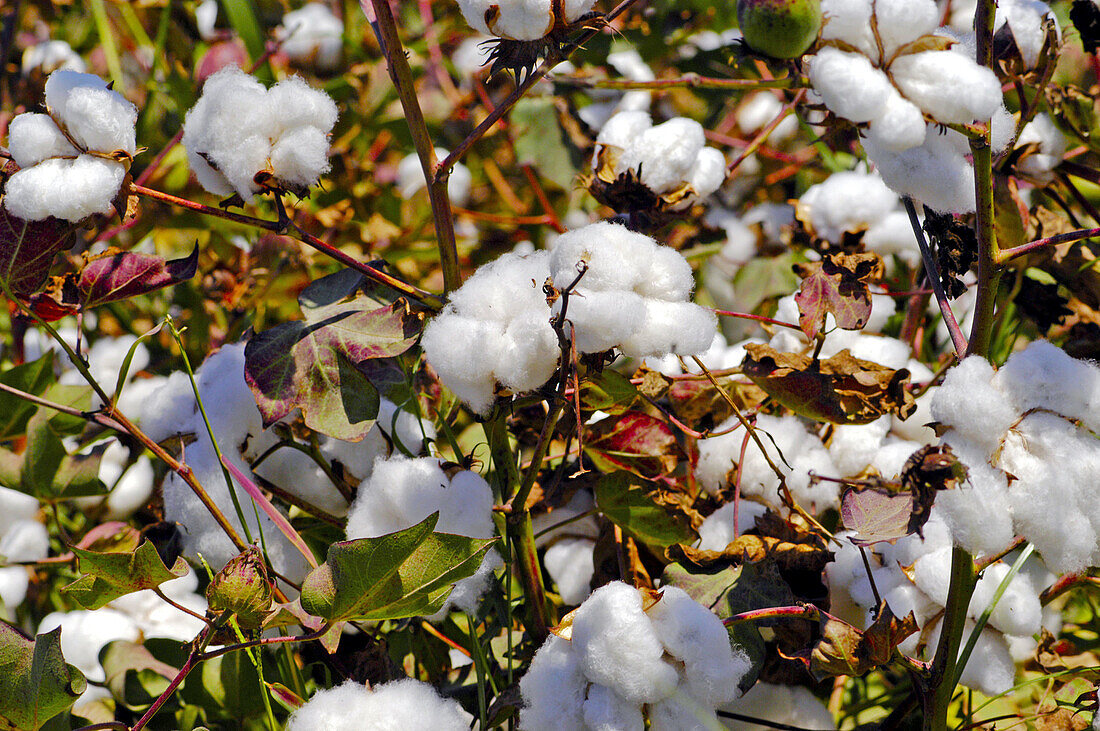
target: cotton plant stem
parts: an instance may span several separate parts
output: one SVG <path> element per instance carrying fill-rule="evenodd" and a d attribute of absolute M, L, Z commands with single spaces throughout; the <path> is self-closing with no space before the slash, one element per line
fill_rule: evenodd
<path fill-rule="evenodd" d="M 1090 228 L 1065 233 L 1039 239 L 1014 247 L 998 250 L 997 255 L 997 263 L 1005 263 L 1013 259 L 1048 246 L 1053 246 L 1096 237 L 1100 237 L 1100 228 Z"/>
<path fill-rule="evenodd" d="M 441 166 L 437 166 L 434 144 L 430 137 L 417 96 L 413 78 L 388 0 L 371 0 L 376 18 L 376 28 L 382 40 L 383 51 L 408 124 L 425 179 L 428 183 L 428 192 L 434 220 L 441 266 L 443 273 L 445 293 L 457 289 L 461 283 L 453 220 L 447 186 L 449 171 L 440 176 Z"/>
<path fill-rule="evenodd" d="M 555 84 L 583 88 L 630 90 L 656 90 L 670 88 L 692 88 L 738 90 L 779 89 L 794 87 L 794 80 L 790 77 L 775 79 L 734 79 L 705 77 L 695 73 L 688 73 L 678 77 L 645 81 L 622 79 L 593 79 L 566 76 L 560 77 L 553 76 L 549 79 Z"/>
<path fill-rule="evenodd" d="M 963 357 L 967 351 L 968 344 L 958 324 L 943 286 L 937 264 L 933 256 L 918 219 L 914 204 L 910 197 L 904 196 L 903 201 L 921 253 L 925 268 L 942 315 L 949 331 L 956 353 L 959 357 Z"/>
<path fill-rule="evenodd" d="M 973 559 L 969 553 L 956 545 L 952 551 L 952 557 L 949 594 L 941 623 L 941 632 L 932 665 L 929 681 L 930 698 L 925 699 L 929 706 L 924 710 L 924 731 L 942 731 L 947 728 L 948 711 L 955 691 L 957 679 L 961 672 L 957 660 L 963 637 L 967 612 L 976 581 Z"/>
<path fill-rule="evenodd" d="M 806 89 L 798 89 L 790 102 L 762 129 L 756 135 L 752 141 L 727 168 L 727 175 L 732 174 L 743 162 L 747 158 L 758 150 L 783 120 L 805 97 Z"/>

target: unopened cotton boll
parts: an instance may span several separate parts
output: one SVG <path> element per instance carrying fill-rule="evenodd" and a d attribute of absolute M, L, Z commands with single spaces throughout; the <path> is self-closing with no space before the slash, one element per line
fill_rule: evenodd
<path fill-rule="evenodd" d="M 409 199 L 426 186 L 423 170 L 419 157 L 415 152 L 401 159 L 398 165 L 396 173 L 396 182 L 401 198 Z M 468 202 L 472 180 L 472 174 L 466 166 L 459 162 L 454 165 L 448 180 L 448 195 L 452 204 L 462 208 Z M 444 160 L 450 152 L 443 148 L 435 148 L 435 155 L 438 160 Z"/>
<path fill-rule="evenodd" d="M 455 700 L 443 698 L 431 685 L 414 679 L 405 679 L 382 684 L 369 688 L 350 679 L 339 686 L 318 691 L 287 720 L 286 731 L 313 731 L 318 728 L 330 731 L 387 731 L 391 729 L 401 729 L 409 731 L 466 731 L 473 718 Z"/>
<path fill-rule="evenodd" d="M 318 2 L 311 2 L 298 9 L 285 14 L 281 25 L 275 32 L 276 39 L 281 42 L 281 50 L 293 61 L 310 64 L 323 71 L 331 71 L 340 64 L 344 26 L 340 18 L 333 14 L 328 5 Z"/>
<path fill-rule="evenodd" d="M 254 179 L 258 173 L 269 173 L 276 184 L 300 190 L 310 187 L 330 168 L 327 156 L 328 139 L 338 115 L 335 103 L 323 91 L 315 90 L 298 77 L 287 79 L 267 89 L 254 78 L 235 67 L 226 67 L 208 78 L 204 84 L 202 95 L 186 116 L 182 141 L 187 150 L 189 163 L 203 188 L 217 195 L 239 194 L 246 202 L 263 189 Z"/>
<path fill-rule="evenodd" d="M 565 0 L 557 5 L 548 0 L 459 0 L 459 8 L 469 24 L 477 31 L 502 38 L 523 41 L 536 40 L 544 37 L 559 24 L 572 24 L 593 7 L 595 0 Z M 556 19 L 554 9 L 560 7 L 564 16 Z"/>

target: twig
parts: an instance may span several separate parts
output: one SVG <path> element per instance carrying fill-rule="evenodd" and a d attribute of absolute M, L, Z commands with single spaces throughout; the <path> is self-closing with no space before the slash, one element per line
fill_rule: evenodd
<path fill-rule="evenodd" d="M 961 358 L 967 353 L 967 341 L 958 324 L 943 286 L 937 264 L 926 240 L 918 218 L 912 199 L 908 196 L 904 196 L 903 201 L 920 250 L 924 265 L 939 307 L 950 334 L 957 355 Z"/>
<path fill-rule="evenodd" d="M 1011 248 L 999 250 L 997 254 L 997 262 L 1002 264 L 1018 257 L 1047 246 L 1053 246 L 1096 237 L 1100 237 L 1100 228 L 1091 228 L 1068 232 L 1036 240 Z"/>
<path fill-rule="evenodd" d="M 584 88 L 631 90 L 661 89 L 672 88 L 737 89 L 747 90 L 792 88 L 794 80 L 790 77 L 775 79 L 734 79 L 705 77 L 695 73 L 688 73 L 678 77 L 645 81 L 640 81 L 625 79 L 598 79 L 568 76 L 552 76 L 549 80 L 556 84 Z"/>

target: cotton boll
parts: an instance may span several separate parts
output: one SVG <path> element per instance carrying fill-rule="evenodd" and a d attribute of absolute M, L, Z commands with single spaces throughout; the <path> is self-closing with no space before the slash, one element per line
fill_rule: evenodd
<path fill-rule="evenodd" d="M 1091 363 L 1072 358 L 1061 349 L 1047 341 L 1038 340 L 1029 344 L 1027 348 L 1013 354 L 993 379 L 993 385 L 1007 397 L 1019 412 L 1034 408 L 1042 408 L 1093 424 L 1100 423 L 1096 415 L 1090 412 L 1082 395 L 1100 389 L 1100 368 Z"/>
<path fill-rule="evenodd" d="M 330 168 L 328 157 L 329 143 L 327 135 L 316 127 L 302 127 L 283 134 L 272 147 L 270 157 L 271 169 L 275 176 L 285 183 L 292 186 L 308 187 Z"/>
<path fill-rule="evenodd" d="M 1011 404 L 1004 393 L 992 383 L 994 373 L 991 365 L 983 357 L 968 357 L 949 371 L 942 385 L 937 389 L 931 405 L 931 413 L 934 419 L 949 427 L 957 429 L 968 440 L 980 446 L 988 453 L 992 453 L 999 445 L 1001 437 L 1018 418 L 1020 411 Z"/>
<path fill-rule="evenodd" d="M 823 238 L 838 243 L 845 232 L 855 233 L 867 229 L 896 209 L 898 205 L 898 197 L 876 174 L 855 171 L 833 173 L 822 183 L 810 187 L 799 200 L 798 207 L 804 216 L 808 213 L 815 232 Z M 797 320 L 797 309 L 791 313 L 793 322 Z"/>
<path fill-rule="evenodd" d="M 64 113 L 60 114 L 50 108 L 64 123 L 70 136 L 83 150 L 93 150 L 107 153 L 120 150 L 132 155 L 136 153 L 135 128 L 137 117 L 137 110 L 135 106 L 115 91 L 106 88 L 105 83 L 103 88 L 80 86 L 73 88 L 63 103 Z M 49 81 L 47 81 L 47 100 L 50 100 Z M 102 82 L 98 77 L 92 76 L 97 81 Z"/>
<path fill-rule="evenodd" d="M 48 555 L 49 545 L 49 535 L 45 526 L 35 520 L 18 520 L 3 535 L 0 539 L 0 555 L 8 562 L 41 560 Z"/>
<path fill-rule="evenodd" d="M 738 693 L 737 687 L 741 679 L 751 668 L 752 663 L 744 651 L 732 647 L 729 635 L 718 617 L 678 587 L 669 586 L 662 589 L 661 599 L 647 612 L 658 637 L 668 653 L 684 663 L 684 675 L 689 693 L 694 698 L 712 707 L 732 700 Z"/>
<path fill-rule="evenodd" d="M 884 441 L 870 462 L 870 466 L 876 469 L 880 474 L 889 478 L 900 475 L 906 462 L 911 455 L 925 444 L 902 439 L 893 436 L 888 436 Z"/>
<path fill-rule="evenodd" d="M 737 110 L 736 119 L 738 126 L 745 135 L 755 134 L 774 120 L 783 109 L 784 105 L 774 94 L 767 92 L 760 92 L 749 97 Z M 793 115 L 789 115 L 780 122 L 772 132 L 768 138 L 774 142 L 781 142 L 790 138 L 797 132 L 798 126 L 797 118 Z"/>
<path fill-rule="evenodd" d="M 142 507 L 148 502 L 153 490 L 154 470 L 151 461 L 146 457 L 140 457 L 131 465 L 127 466 L 129 450 L 117 441 L 112 441 L 103 454 L 99 471 L 99 477 L 111 490 L 104 500 L 107 509 L 105 517 L 112 520 L 125 519 Z M 94 502 L 99 502 L 100 498 L 92 498 Z"/>
<path fill-rule="evenodd" d="M 696 194 L 701 197 L 708 196 L 719 188 L 726 179 L 727 171 L 725 156 L 719 150 L 709 147 L 704 147 L 698 154 L 694 165 L 688 177 L 687 181 Z"/>
<path fill-rule="evenodd" d="M 342 49 L 343 23 L 324 3 L 311 2 L 297 10 L 286 13 L 283 17 L 281 26 L 275 30 L 276 39 L 281 42 L 280 49 L 293 61 L 312 64 L 321 70 L 328 71 L 335 69 L 340 63 Z"/>
<path fill-rule="evenodd" d="M 594 542 L 587 538 L 562 538 L 545 550 L 543 564 L 550 576 L 563 602 L 567 605 L 579 605 L 590 593 L 590 584 L 594 571 Z"/>
<path fill-rule="evenodd" d="M 694 281 L 690 265 L 678 251 L 668 247 L 657 246 L 649 249 L 648 270 L 642 273 L 635 289 L 642 296 L 668 301 L 684 300 L 689 297 L 694 286 Z"/>
<path fill-rule="evenodd" d="M 963 213 L 974 211 L 975 199 L 973 169 L 965 157 L 965 142 L 951 137 L 958 134 L 952 131 L 943 134 L 938 130 L 929 130 L 922 145 L 897 152 L 881 147 L 873 137 L 863 139 L 864 150 L 887 185 L 898 194 L 911 196 L 938 212 Z"/>
<path fill-rule="evenodd" d="M 720 507 L 705 519 L 699 528 L 700 541 L 698 546 L 701 550 L 722 551 L 738 536 L 755 527 L 755 520 L 767 511 L 766 505 L 746 500 L 740 500 L 739 503 L 730 502 Z"/>
<path fill-rule="evenodd" d="M 254 470 L 257 475 L 331 515 L 340 517 L 346 514 L 348 509 L 348 502 L 321 469 L 310 456 L 294 448 L 284 447 L 270 453 Z"/>
<path fill-rule="evenodd" d="M 621 582 L 613 582 L 597 589 L 575 613 L 572 628 L 572 643 L 585 675 L 589 680 L 609 687 L 625 699 L 637 703 L 652 703 L 667 697 L 674 691 L 678 682 L 677 671 L 662 659 L 664 649 L 651 622 L 642 608 L 642 597 L 636 589 Z"/>
<path fill-rule="evenodd" d="M 895 84 L 904 95 L 937 121 L 945 124 L 956 123 L 963 124 L 989 120 L 1002 104 L 1000 84 L 992 70 L 979 65 L 961 54 L 948 50 L 944 51 L 928 51 L 902 56 L 891 63 L 891 74 Z"/>
<path fill-rule="evenodd" d="M 652 127 L 652 119 L 647 111 L 638 110 L 621 112 L 613 116 L 601 128 L 596 140 L 597 145 L 611 145 L 624 150 L 632 145 L 644 132 Z"/>
<path fill-rule="evenodd" d="M 625 731 L 629 729 L 643 728 L 645 723 L 640 706 L 635 702 L 628 701 L 620 697 L 611 689 L 603 685 L 595 684 L 590 686 L 583 706 L 584 728 L 594 731 Z"/>
<path fill-rule="evenodd" d="M 926 134 L 926 123 L 921 109 L 898 93 L 892 86 L 889 91 L 887 100 L 880 115 L 870 121 L 868 136 L 872 138 L 879 147 L 890 151 L 897 152 L 921 145 L 924 141 Z"/>
<path fill-rule="evenodd" d="M 549 260 L 550 274 L 558 288 L 566 287 L 577 277 L 579 262 L 586 262 L 588 267 L 578 286 L 589 290 L 632 290 L 642 284 L 655 268 L 652 262 L 658 247 L 654 240 L 643 234 L 631 231 L 624 226 L 607 222 L 601 222 L 568 231 L 558 238 Z M 674 271 L 668 259 L 658 259 L 657 268 L 668 268 L 674 286 L 682 285 L 682 274 Z"/>
<path fill-rule="evenodd" d="M 698 122 L 684 118 L 676 118 L 645 130 L 623 151 L 616 171 L 621 172 L 630 169 L 640 172 L 641 181 L 653 191 L 659 194 L 671 192 L 689 179 L 697 158 L 705 143 L 703 128 Z"/>
<path fill-rule="evenodd" d="M 925 425 L 935 420 L 931 411 L 931 405 L 939 386 L 933 386 L 916 399 L 916 409 L 907 419 L 902 420 L 896 416 L 892 416 L 892 431 L 900 437 L 905 439 L 924 444 L 932 443 L 935 438 L 935 431 Z"/>
<path fill-rule="evenodd" d="M 681 688 L 672 696 L 650 706 L 649 711 L 650 727 L 651 731 L 708 731 L 716 727 L 719 723 L 717 715 L 711 708 L 707 707 Z"/>
<path fill-rule="evenodd" d="M 646 300 L 633 292 L 621 291 L 594 291 L 577 287 L 570 296 L 566 318 L 573 326 L 576 349 L 581 353 L 602 352 L 623 343 L 641 328 L 646 318 Z M 555 305 L 555 315 L 560 309 L 561 299 Z"/>
<path fill-rule="evenodd" d="M 1037 592 L 1026 576 L 1018 574 L 1011 581 L 989 617 L 989 624 L 1007 635 L 1031 635 L 1039 633 L 1041 629 L 1042 609 Z M 1008 564 L 1000 561 L 987 567 L 977 582 L 967 613 L 976 620 L 992 602 L 995 594 L 1010 570 Z"/>
<path fill-rule="evenodd" d="M 1013 525 L 1014 515 L 1014 506 L 1010 504 L 1010 497 L 1006 489 L 1004 474 L 986 465 L 966 462 L 969 472 L 968 484 L 964 484 L 953 490 L 941 491 L 936 498 L 936 505 L 958 544 L 977 555 L 992 555 L 1009 546 L 1017 532 Z"/>
<path fill-rule="evenodd" d="M 623 353 L 631 357 L 641 357 L 674 353 L 681 355 L 693 355 L 703 353 L 712 341 L 717 327 L 717 317 L 712 311 L 690 302 L 667 302 L 659 300 L 644 300 L 644 318 L 632 336 L 621 341 L 620 347 Z"/>
<path fill-rule="evenodd" d="M 1040 182 L 1049 182 L 1053 171 L 1061 162 L 1066 150 L 1066 142 L 1064 134 L 1056 127 L 1048 113 L 1040 113 L 1024 127 L 1017 141 L 1017 148 L 1031 143 L 1038 146 L 1038 152 L 1022 158 L 1017 166 L 1019 170 L 1035 178 Z"/>
<path fill-rule="evenodd" d="M 870 226 L 863 236 L 862 241 L 866 249 L 877 253 L 886 258 L 895 255 L 904 262 L 914 266 L 920 259 L 919 250 L 908 214 L 904 211 L 893 211 Z"/>
<path fill-rule="evenodd" d="M 874 0 L 874 11 L 876 27 L 883 46 L 884 57 L 890 58 L 904 45 L 915 40 L 921 36 L 933 32 L 939 24 L 940 12 L 934 0 Z"/>
<path fill-rule="evenodd" d="M 584 728 L 582 709 L 585 701 L 587 681 L 583 673 L 579 655 L 574 652 L 572 643 L 552 634 L 536 653 L 526 673 L 519 682 L 524 704 L 520 712 L 520 726 L 529 731 L 559 731 L 564 728 L 573 729 Z"/>
<path fill-rule="evenodd" d="M 1049 17 L 1054 22 L 1056 43 L 1060 33 L 1056 16 L 1048 5 L 1040 0 L 1004 0 L 998 4 L 995 20 L 995 28 L 999 29 L 1007 23 L 1026 67 L 1030 69 L 1037 66 L 1045 40 L 1044 20 Z"/>
<path fill-rule="evenodd" d="M 960 684 L 977 690 L 986 695 L 991 696 L 1005 692 L 1013 686 L 1016 668 L 1004 636 L 986 627 L 979 636 L 969 660 L 961 672 Z M 974 631 L 971 625 L 968 633 Z"/>
<path fill-rule="evenodd" d="M 490 366 L 499 361 L 503 334 L 500 326 L 446 312 L 429 322 L 422 335 L 421 346 L 427 360 L 437 372 L 442 382 L 462 400 L 478 413 L 486 414 L 493 401 L 496 380 Z"/>
<path fill-rule="evenodd" d="M 520 40 L 536 40 L 548 34 L 553 27 L 554 19 L 550 0 L 524 0 L 501 6 L 488 0 L 459 0 L 459 8 L 469 24 L 477 31 L 509 39 Z"/>
<path fill-rule="evenodd" d="M 889 78 L 880 70 L 874 67 L 865 55 L 842 51 L 833 47 L 825 47 L 808 59 L 808 74 L 814 88 L 822 98 L 827 107 L 837 115 L 854 122 L 867 122 L 881 116 L 891 91 Z"/>
<path fill-rule="evenodd" d="M 742 698 L 722 706 L 722 710 L 799 728 L 820 730 L 835 729 L 836 723 L 825 704 L 806 687 L 778 685 L 757 681 Z M 721 719 L 725 727 L 734 731 L 757 731 L 759 725 L 748 722 L 726 719 Z"/>
<path fill-rule="evenodd" d="M 286 731 L 311 731 L 316 728 L 330 731 L 386 731 L 397 728 L 409 731 L 466 731 L 473 719 L 455 700 L 443 698 L 431 685 L 414 679 L 405 679 L 381 684 L 371 689 L 350 680 L 334 688 L 318 691 L 287 720 Z"/>
<path fill-rule="evenodd" d="M 890 416 L 884 416 L 868 424 L 862 425 L 842 425 L 835 428 L 828 448 L 834 463 L 839 471 L 840 476 L 851 476 L 859 473 L 871 462 L 886 436 L 890 423 Z"/>
<path fill-rule="evenodd" d="M 21 62 L 22 75 L 26 76 L 36 70 L 46 74 L 59 70 L 65 70 L 82 73 L 86 70 L 86 65 L 82 58 L 74 51 L 68 42 L 61 40 L 47 40 L 29 47 L 24 51 Z"/>
<path fill-rule="evenodd" d="M 19 167 L 26 168 L 37 164 L 49 158 L 66 156 L 75 157 L 80 154 L 62 133 L 50 115 L 34 113 L 19 114 L 11 120 L 9 127 L 9 151 L 13 159 Z"/>
<path fill-rule="evenodd" d="M 5 184 L 4 205 L 12 215 L 27 220 L 41 220 L 51 216 L 73 222 L 80 221 L 94 214 L 110 214 L 113 210 L 111 202 L 120 187 L 126 172 L 122 164 L 89 155 L 80 155 L 77 159 L 52 158 L 17 172 Z"/>
<path fill-rule="evenodd" d="M 7 533 L 14 526 L 21 521 L 35 521 L 40 506 L 37 499 L 30 495 L 5 487 L 0 487 L 0 535 Z"/>

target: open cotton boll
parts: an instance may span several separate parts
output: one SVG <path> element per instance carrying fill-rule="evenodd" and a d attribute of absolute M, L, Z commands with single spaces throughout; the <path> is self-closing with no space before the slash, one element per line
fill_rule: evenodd
<path fill-rule="evenodd" d="M 1020 411 L 1012 405 L 1003 392 L 993 385 L 994 372 L 992 366 L 982 357 L 968 357 L 948 371 L 943 383 L 937 390 L 931 405 L 931 413 L 934 419 L 944 425 L 958 430 L 967 440 L 979 445 L 988 455 L 997 449 L 1004 434 L 1019 416 Z"/>
<path fill-rule="evenodd" d="M 962 213 L 972 212 L 975 208 L 974 171 L 966 157 L 966 143 L 957 132 L 951 131 L 942 134 L 939 130 L 932 129 L 927 132 L 923 144 L 898 152 L 883 148 L 872 137 L 864 138 L 863 145 L 866 153 L 887 186 L 899 194 L 913 197 L 937 212 Z"/>
<path fill-rule="evenodd" d="M 629 169 L 640 172 L 641 181 L 657 194 L 671 192 L 689 179 L 697 158 L 705 143 L 703 128 L 698 122 L 685 118 L 675 118 L 645 130 L 624 149 L 616 170 L 623 172 Z"/>
<path fill-rule="evenodd" d="M 892 63 L 890 69 L 894 82 L 903 94 L 938 122 L 945 124 L 956 123 L 963 124 L 989 120 L 1002 104 L 1000 84 L 992 70 L 980 65 L 960 53 L 948 51 L 928 51 L 902 56 Z"/>
<path fill-rule="evenodd" d="M 867 136 L 874 139 L 875 143 L 884 149 L 895 151 L 900 151 L 921 145 L 927 133 L 927 128 L 922 110 L 891 87 L 888 93 L 888 97 L 880 115 L 871 121 L 868 128 Z"/>
<path fill-rule="evenodd" d="M 173 639 L 182 642 L 192 641 L 206 625 L 200 618 L 190 615 L 166 602 L 152 590 L 147 589 L 127 594 L 114 600 L 108 606 L 125 614 L 135 622 L 144 636 Z M 176 603 L 201 615 L 207 610 L 206 598 L 195 593 L 198 586 L 198 577 L 192 569 L 184 576 L 167 581 L 159 586 L 161 593 Z"/>
<path fill-rule="evenodd" d="M 639 704 L 624 699 L 608 687 L 596 684 L 589 687 L 588 693 L 583 705 L 584 728 L 600 731 L 611 731 L 615 729 L 645 728 L 645 721 Z"/>
<path fill-rule="evenodd" d="M 476 30 L 487 34 L 520 41 L 537 40 L 547 35 L 558 24 L 572 24 L 593 7 L 595 0 L 566 0 L 558 5 L 547 0 L 459 0 L 459 8 L 469 24 Z M 563 17 L 555 18 L 554 11 L 557 7 L 561 9 Z"/>
<path fill-rule="evenodd" d="M 854 233 L 865 230 L 898 208 L 899 202 L 897 194 L 889 188 L 878 174 L 859 171 L 845 171 L 832 174 L 823 182 L 810 187 L 799 199 L 797 207 L 804 216 L 808 213 L 815 232 L 821 237 L 839 243 L 844 233 Z"/>
<path fill-rule="evenodd" d="M 712 341 L 717 328 L 717 318 L 713 311 L 690 302 L 671 302 L 647 298 L 644 302 L 644 317 L 633 334 L 621 341 L 620 348 L 624 354 L 630 357 L 640 358 L 651 355 L 656 356 L 672 353 L 682 355 L 695 355 L 705 352 Z"/>
<path fill-rule="evenodd" d="M 1020 413 L 1032 408 L 1041 408 L 1082 420 L 1088 427 L 1096 430 L 1100 425 L 1100 416 L 1089 408 L 1087 396 L 1100 391 L 1100 368 L 1093 363 L 1073 358 L 1060 348 L 1045 340 L 1035 340 L 1026 349 L 1014 353 L 992 379 L 992 385 L 1006 396 Z"/>
<path fill-rule="evenodd" d="M 1057 18 L 1047 3 L 1037 0 L 1002 0 L 998 3 L 995 19 L 995 31 L 1007 23 L 1023 60 L 1027 68 L 1033 68 L 1038 64 L 1039 56 L 1045 41 L 1044 21 L 1048 18 L 1054 21 L 1056 39 L 1061 36 Z"/>
<path fill-rule="evenodd" d="M 313 731 L 320 728 L 329 731 L 388 731 L 395 728 L 410 731 L 466 731 L 473 719 L 455 700 L 443 698 L 430 684 L 412 678 L 380 684 L 371 689 L 350 679 L 335 687 L 318 691 L 287 719 L 286 731 Z"/>
<path fill-rule="evenodd" d="M 624 699 L 637 703 L 652 703 L 670 696 L 678 684 L 678 673 L 674 667 L 662 659 L 664 648 L 650 619 L 643 610 L 643 600 L 638 590 L 621 582 L 613 582 L 597 589 L 576 611 L 572 627 L 572 647 L 578 656 L 580 666 L 588 680 L 609 687 Z"/>
<path fill-rule="evenodd" d="M 1016 142 L 1017 149 L 1029 144 L 1038 145 L 1038 152 L 1023 157 L 1016 166 L 1018 170 L 1035 178 L 1040 182 L 1049 182 L 1053 176 L 1053 171 L 1061 162 L 1066 150 L 1066 142 L 1064 134 L 1056 127 L 1050 115 L 1044 112 L 1036 115 L 1034 119 L 1025 126 Z"/>
<path fill-rule="evenodd" d="M 566 605 L 579 605 L 590 593 L 590 585 L 594 570 L 594 541 L 589 538 L 561 538 L 545 550 L 543 565 L 551 577 L 562 600 Z"/>
<path fill-rule="evenodd" d="M 67 70 L 82 73 L 86 71 L 86 65 L 82 58 L 74 51 L 68 42 L 61 40 L 47 40 L 29 47 L 23 52 L 21 63 L 22 74 L 26 76 L 37 70 L 46 74 L 59 70 Z"/>
<path fill-rule="evenodd" d="M 527 671 L 519 682 L 524 704 L 520 712 L 520 726 L 527 731 L 559 731 L 563 729 L 584 729 L 583 709 L 586 699 L 587 680 L 582 670 L 579 655 L 573 651 L 572 643 L 552 634 L 537 651 Z"/>
<path fill-rule="evenodd" d="M 741 698 L 722 706 L 720 710 L 786 725 L 790 727 L 820 730 L 835 729 L 836 723 L 825 704 L 806 687 L 779 685 L 758 681 Z M 722 722 L 726 728 L 732 731 L 756 731 L 761 727 L 754 723 L 723 718 Z"/>
<path fill-rule="evenodd" d="M 127 518 L 147 503 L 153 491 L 154 469 L 150 460 L 143 456 L 127 467 L 129 451 L 121 442 L 116 440 L 111 442 L 102 455 L 98 477 L 111 490 L 105 498 L 96 497 L 87 499 L 92 505 L 102 503 L 106 506 L 105 518 L 115 520 Z"/>
<path fill-rule="evenodd" d="M 1007 635 L 1031 635 L 1039 633 L 1042 628 L 1042 606 L 1037 592 L 1026 575 L 1018 573 L 1009 583 L 1004 593 L 994 608 L 989 618 L 989 624 Z M 976 620 L 989 607 L 1000 585 L 1011 569 L 1005 562 L 997 562 L 987 567 L 977 582 L 968 610 L 969 615 Z"/>
<path fill-rule="evenodd" d="M 773 121 L 785 107 L 780 99 L 770 92 L 760 92 L 751 96 L 737 109 L 736 118 L 738 126 L 744 134 L 749 135 L 756 133 Z M 796 134 L 798 129 L 797 117 L 793 115 L 788 115 L 775 128 L 768 137 L 772 142 L 783 142 Z"/>
<path fill-rule="evenodd" d="M 325 3 L 311 2 L 298 9 L 284 14 L 280 28 L 275 29 L 275 37 L 280 43 L 280 50 L 293 61 L 311 64 L 323 71 L 331 71 L 340 64 L 342 49 L 343 23 Z"/>
<path fill-rule="evenodd" d="M 728 632 L 717 616 L 677 587 L 670 586 L 662 588 L 660 600 L 648 610 L 648 614 L 658 637 L 668 653 L 684 663 L 684 675 L 689 693 L 693 697 L 712 707 L 731 701 L 739 694 L 737 687 L 742 677 L 751 669 L 752 663 L 742 649 L 732 647 Z"/>
<path fill-rule="evenodd" d="M 108 88 L 107 82 L 95 75 L 62 70 L 49 75 L 45 87 L 45 102 L 51 116 L 66 127 L 73 140 L 85 150 L 94 150 L 107 153 L 122 150 L 131 155 L 136 153 L 135 128 L 137 116 L 137 108 L 117 92 Z"/>
<path fill-rule="evenodd" d="M 395 182 L 402 198 L 408 199 L 427 186 L 419 157 L 415 152 L 401 159 L 397 167 Z M 452 169 L 448 184 L 448 194 L 451 201 L 454 205 L 462 207 L 468 202 L 472 176 L 468 168 L 461 163 L 456 163 Z M 446 149 L 436 147 L 435 153 L 437 160 L 443 160 L 450 154 Z"/>
<path fill-rule="evenodd" d="M 871 463 L 885 438 L 890 426 L 890 416 L 884 416 L 868 424 L 860 425 L 841 425 L 834 429 L 828 448 L 831 456 L 839 471 L 840 476 L 851 476 L 859 473 Z"/>
<path fill-rule="evenodd" d="M 608 120 L 600 130 L 596 140 L 597 145 L 611 145 L 625 150 L 647 130 L 652 127 L 652 119 L 647 111 L 639 110 L 628 110 L 615 115 Z"/>
<path fill-rule="evenodd" d="M 853 122 L 868 122 L 882 115 L 890 95 L 891 87 L 890 80 L 883 71 L 873 66 L 870 60 L 862 54 L 848 52 L 832 47 L 826 47 L 807 59 L 807 72 L 813 87 L 821 97 L 827 107 L 837 115 Z"/>
<path fill-rule="evenodd" d="M 874 0 L 875 25 L 883 46 L 883 52 L 886 59 L 890 59 L 902 46 L 934 31 L 939 24 L 940 12 L 934 0 Z"/>
<path fill-rule="evenodd" d="M 704 147 L 698 154 L 687 181 L 698 196 L 705 197 L 719 189 L 726 178 L 727 173 L 726 158 L 719 150 L 709 147 Z"/>
<path fill-rule="evenodd" d="M 60 157 L 77 157 L 80 153 L 64 135 L 49 115 L 37 113 L 26 113 L 15 116 L 9 124 L 9 151 L 13 159 L 20 168 L 26 168 L 37 164 L 49 158 Z"/>
<path fill-rule="evenodd" d="M 703 550 L 721 551 L 737 537 L 754 528 L 756 518 L 762 516 L 767 510 L 766 505 L 742 499 L 739 503 L 730 502 L 722 506 L 705 518 L 699 529 L 700 541 L 698 547 Z"/>
<path fill-rule="evenodd" d="M 18 170 L 5 184 L 4 205 L 11 214 L 25 220 L 41 220 L 51 216 L 75 223 L 95 214 L 110 214 L 113 210 L 111 202 L 121 186 L 126 170 L 122 164 L 89 155 L 81 155 L 75 159 L 51 158 L 31 167 Z"/>
<path fill-rule="evenodd" d="M 632 290 L 640 286 L 645 287 L 644 281 L 657 274 L 650 262 L 655 258 L 658 245 L 653 239 L 643 234 L 631 231 L 624 226 L 607 222 L 601 222 L 568 231 L 558 237 L 549 261 L 550 273 L 557 287 L 562 288 L 571 283 L 579 273 L 578 264 L 583 261 L 589 265 L 578 286 L 595 290 Z M 668 256 L 661 254 L 662 262 Z"/>

